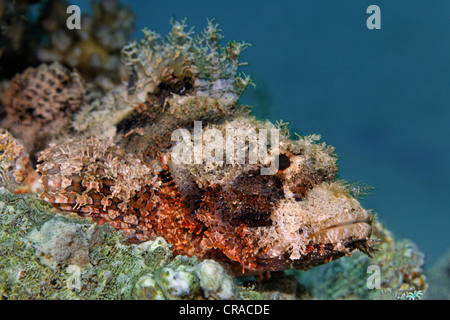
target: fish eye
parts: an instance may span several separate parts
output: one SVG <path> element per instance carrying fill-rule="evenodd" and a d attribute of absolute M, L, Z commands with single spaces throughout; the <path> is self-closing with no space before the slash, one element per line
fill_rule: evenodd
<path fill-rule="evenodd" d="M 289 158 L 288 156 L 284 154 L 280 154 L 277 158 L 275 162 L 277 168 L 282 171 L 286 169 L 290 166 L 291 163 Z"/>

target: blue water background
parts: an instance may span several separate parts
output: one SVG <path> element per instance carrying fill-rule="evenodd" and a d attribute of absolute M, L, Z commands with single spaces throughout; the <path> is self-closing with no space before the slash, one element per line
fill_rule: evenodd
<path fill-rule="evenodd" d="M 135 39 L 142 38 L 141 28 L 148 27 L 163 35 L 170 30 L 169 19 L 188 17 L 187 23 L 198 31 L 203 29 L 208 18 L 214 18 L 224 32 L 225 41 L 236 40 L 253 44 L 241 57 L 250 64 L 240 70 L 253 77 L 258 88 L 248 90 L 241 101 L 254 106 L 254 113 L 260 117 L 267 117 L 273 121 L 281 119 L 291 122 L 291 129 L 303 134 L 320 133 L 324 141 L 336 147 L 339 156 L 340 176 L 349 181 L 370 184 L 377 189 L 362 202 L 365 207 L 373 209 L 383 223 L 399 238 L 411 238 L 427 256 L 430 265 L 450 247 L 450 168 L 450 1 L 418 0 L 365 1 L 359 0 L 329 1 L 237 1 L 144 1 L 121 1 L 130 6 L 137 15 Z M 366 27 L 367 7 L 374 4 L 381 8 L 381 30 L 370 30 Z M 89 11 L 88 1 L 73 1 L 81 6 L 82 11 Z"/>

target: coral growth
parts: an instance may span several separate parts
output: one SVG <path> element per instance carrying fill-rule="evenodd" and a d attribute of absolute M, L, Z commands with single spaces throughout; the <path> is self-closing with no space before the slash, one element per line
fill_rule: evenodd
<path fill-rule="evenodd" d="M 1 124 L 4 128 L 9 129 L 12 134 L 23 141 L 27 151 L 32 155 L 44 148 L 51 138 L 61 133 L 64 128 L 69 124 L 70 118 L 80 107 L 83 101 L 84 92 L 82 80 L 76 72 L 72 72 L 56 62 L 50 65 L 43 64 L 36 68 L 30 67 L 21 74 L 17 74 L 10 83 L 3 98 L 3 103 L 6 108 L 7 116 Z"/>
<path fill-rule="evenodd" d="M 216 262 L 212 260 L 204 260 L 198 265 L 197 272 L 200 281 L 200 285 L 202 288 L 206 297 L 209 298 L 224 300 L 228 300 L 233 298 L 237 295 L 236 289 L 233 278 L 228 274 L 226 272 L 223 267 Z"/>
<path fill-rule="evenodd" d="M 106 94 L 83 105 L 80 111 L 75 115 L 71 125 L 77 134 L 82 137 L 89 138 L 93 136 L 103 140 L 109 140 L 115 138 L 119 130 L 118 128 L 120 123 L 125 119 L 132 117 L 134 111 L 133 104 L 127 103 L 127 90 L 122 86 L 118 86 L 106 93 Z"/>
<path fill-rule="evenodd" d="M 57 61 L 63 64 L 77 69 L 85 79 L 96 83 L 107 90 L 114 84 L 120 82 L 120 54 L 122 47 L 126 45 L 132 32 L 135 17 L 128 8 L 123 6 L 116 1 L 106 0 L 92 1 L 92 15 L 83 15 L 81 22 L 81 29 L 70 30 L 66 26 L 68 5 L 65 1 L 51 0 L 44 5 L 40 19 L 40 26 L 44 34 L 48 35 L 48 41 L 41 43 L 37 50 L 37 56 L 41 62 L 52 62 Z"/>
<path fill-rule="evenodd" d="M 36 249 L 36 255 L 40 263 L 54 270 L 59 266 L 64 265 L 75 265 L 82 268 L 89 264 L 89 239 L 80 226 L 74 224 L 70 224 L 63 220 L 55 218 L 44 223 L 39 230 L 37 229 L 32 230 L 27 236 L 27 240 L 31 242 Z"/>
<path fill-rule="evenodd" d="M 67 9 L 70 3 L 64 0 L 35 1 L 23 0 L 16 1 L 0 0 L 0 79 L 8 78 L 30 66 L 35 67 L 42 63 L 59 62 L 67 67 L 76 68 L 95 88 L 108 89 L 119 83 L 124 73 L 121 69 L 120 57 L 122 47 L 126 45 L 132 32 L 135 17 L 128 7 L 122 6 L 117 0 L 97 0 L 91 2 L 92 15 L 82 13 L 80 29 L 67 29 L 67 22 L 68 16 Z"/>
<path fill-rule="evenodd" d="M 406 239 L 396 240 L 392 233 L 388 230 L 380 223 L 374 224 L 374 233 L 381 242 L 379 246 L 379 253 L 373 259 L 374 263 L 379 266 L 384 277 L 381 286 L 385 288 L 390 288 L 398 293 L 405 294 L 417 291 L 427 292 L 428 288 L 427 278 L 424 273 L 425 255 L 419 249 L 415 243 Z"/>

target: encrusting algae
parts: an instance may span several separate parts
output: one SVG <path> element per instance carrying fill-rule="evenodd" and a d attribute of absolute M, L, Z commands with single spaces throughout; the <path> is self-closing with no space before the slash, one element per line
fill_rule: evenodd
<path fill-rule="evenodd" d="M 226 47 L 221 46 L 222 37 L 216 25 L 210 21 L 203 32 L 197 34 L 187 29 L 184 21 L 172 23 L 172 31 L 163 38 L 153 31 L 145 30 L 143 41 L 123 46 L 122 59 L 128 73 L 127 81 L 103 94 L 92 94 L 80 75 L 56 63 L 27 70 L 13 79 L 3 98 L 8 118 L 20 124 L 26 120 L 35 132 L 45 132 L 43 136 L 30 136 L 24 131 L 11 132 L 23 141 L 32 157 L 36 156 L 42 190 L 39 197 L 67 215 L 56 214 L 49 208 L 44 222 L 28 221 L 19 238 L 25 244 L 18 250 L 39 256 L 39 263 L 45 266 L 45 280 L 59 283 L 62 269 L 73 265 L 82 270 L 81 285 L 66 289 L 61 286 L 50 294 L 20 288 L 23 283 L 3 284 L 3 296 L 19 298 L 24 295 L 34 298 L 195 298 L 225 299 L 263 296 L 237 286 L 230 275 L 256 275 L 264 272 L 291 269 L 306 270 L 348 255 L 357 249 L 370 257 L 375 251 L 376 238 L 372 235 L 373 215 L 361 206 L 350 186 L 338 178 L 337 158 L 333 148 L 320 141 L 320 136 L 298 136 L 294 140 L 283 125 L 259 120 L 251 115 L 248 107 L 239 104 L 239 98 L 251 83 L 249 76 L 238 74 L 240 53 L 249 45 L 230 41 Z M 16 209 L 7 203 L 12 195 L 4 195 L 3 219 L 10 219 Z M 19 278 L 21 270 L 9 271 L 10 265 L 1 265 L 2 277 Z M 145 257 L 154 255 L 159 242 L 164 249 L 161 262 Z M 125 271 L 116 269 L 114 261 L 123 261 Z M 43 94 L 47 88 L 58 95 Z M 1 240 L 0 247 L 12 254 Z M 110 264 L 100 258 L 109 255 Z M 69 211 L 82 216 L 76 219 Z M 12 225 L 3 224 L 4 231 Z M 108 286 L 117 290 L 104 290 Z"/>

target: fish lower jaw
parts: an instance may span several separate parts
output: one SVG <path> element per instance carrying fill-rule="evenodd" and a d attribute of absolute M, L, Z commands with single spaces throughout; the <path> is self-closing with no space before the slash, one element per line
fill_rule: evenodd
<path fill-rule="evenodd" d="M 315 244 L 336 244 L 336 250 L 341 251 L 345 251 L 345 247 L 349 244 L 356 241 L 368 239 L 371 235 L 372 231 L 372 227 L 369 221 L 356 221 L 350 222 L 342 223 L 328 227 L 322 230 L 311 235 L 309 239 L 310 243 Z"/>

